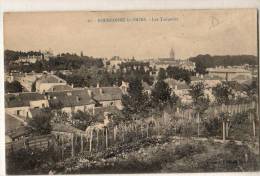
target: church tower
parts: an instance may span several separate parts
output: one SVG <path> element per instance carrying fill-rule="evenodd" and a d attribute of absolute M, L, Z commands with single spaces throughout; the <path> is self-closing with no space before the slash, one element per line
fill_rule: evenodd
<path fill-rule="evenodd" d="M 175 54 L 173 48 L 171 48 L 170 53 L 170 58 L 173 60 L 175 60 Z"/>

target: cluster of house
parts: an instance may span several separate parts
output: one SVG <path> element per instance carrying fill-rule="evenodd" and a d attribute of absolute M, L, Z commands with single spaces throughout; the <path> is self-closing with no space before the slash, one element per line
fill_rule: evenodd
<path fill-rule="evenodd" d="M 17 130 L 25 132 L 25 128 L 21 126 L 26 125 L 27 120 L 37 115 L 42 112 L 42 109 L 50 107 L 52 109 L 58 108 L 65 113 L 70 117 L 75 113 L 79 111 L 86 112 L 95 115 L 107 109 L 115 109 L 119 110 L 122 109 L 122 105 L 121 101 L 123 92 L 120 87 L 100 87 L 98 84 L 96 87 L 88 88 L 74 88 L 66 83 L 66 81 L 60 78 L 53 74 L 45 73 L 41 76 L 37 75 L 36 85 L 36 92 L 32 92 L 10 93 L 5 94 L 5 103 L 6 123 L 8 120 L 15 121 L 15 123 L 8 123 L 6 126 L 6 134 L 13 139 L 11 136 L 15 135 L 17 138 Z M 13 135 L 13 130 L 15 132 Z"/>
<path fill-rule="evenodd" d="M 35 109 L 39 109 L 49 107 L 56 104 L 60 104 L 62 110 L 70 115 L 75 112 L 79 110 L 84 111 L 88 111 L 94 114 L 95 107 L 100 106 L 104 107 L 111 106 L 115 106 L 120 109 L 122 107 L 121 103 L 122 91 L 119 87 L 99 87 L 99 86 L 92 88 L 73 88 L 73 86 L 68 85 L 66 81 L 60 78 L 55 75 L 44 73 L 36 82 L 36 92 L 11 93 L 5 95 L 5 103 L 6 113 L 16 115 L 24 119 L 32 117 Z"/>
<path fill-rule="evenodd" d="M 33 64 L 37 62 L 38 61 L 46 60 L 47 62 L 49 59 L 49 58 L 54 56 L 51 50 L 47 50 L 42 52 L 41 53 L 43 54 L 34 55 L 20 56 L 14 63 L 27 65 L 29 64 Z"/>

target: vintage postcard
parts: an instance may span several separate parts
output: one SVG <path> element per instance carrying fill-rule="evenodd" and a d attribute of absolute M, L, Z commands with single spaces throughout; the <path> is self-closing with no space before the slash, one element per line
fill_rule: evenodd
<path fill-rule="evenodd" d="M 258 49 L 258 9 L 220 9 L 216 10 L 174 10 L 152 11 L 43 12 L 7 12 L 4 15 L 5 132 L 6 174 L 94 174 L 129 173 L 240 172 L 258 171 L 260 167 L 259 150 L 259 140 Z"/>

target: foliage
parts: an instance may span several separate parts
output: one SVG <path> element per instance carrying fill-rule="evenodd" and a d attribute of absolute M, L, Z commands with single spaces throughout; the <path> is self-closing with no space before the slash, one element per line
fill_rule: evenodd
<path fill-rule="evenodd" d="M 189 156 L 200 153 L 206 152 L 207 150 L 206 151 L 206 146 L 205 146 L 201 144 L 190 144 L 189 143 L 185 144 L 176 146 L 176 148 L 174 154 L 177 156 L 174 156 L 178 159 Z"/>
<path fill-rule="evenodd" d="M 222 128 L 221 124 L 222 125 L 221 121 L 217 118 L 213 117 L 214 118 L 208 118 L 208 119 L 203 121 L 203 125 L 204 125 L 206 130 L 207 136 L 216 136 L 221 134 L 221 126 Z"/>
<path fill-rule="evenodd" d="M 52 129 L 51 124 L 51 119 L 52 115 L 50 111 L 46 109 L 44 110 L 41 111 L 41 112 L 34 116 L 30 119 L 29 118 L 28 124 L 31 128 L 32 127 L 34 133 L 38 135 L 43 135 L 48 134 L 50 133 Z"/>
<path fill-rule="evenodd" d="M 160 111 L 161 110 L 168 105 L 172 106 L 176 104 L 178 100 L 178 99 L 177 95 L 171 93 L 171 89 L 168 85 L 167 83 L 166 83 L 162 80 L 158 80 L 155 85 L 153 89 L 152 88 L 151 99 L 152 105 L 155 107 L 159 107 Z"/>
<path fill-rule="evenodd" d="M 150 66 L 148 62 L 132 61 L 128 61 L 130 62 L 125 62 L 120 64 L 119 67 L 120 67 L 119 70 L 116 71 L 116 74 L 123 80 L 129 82 L 132 80 L 139 79 L 143 81 L 149 83 L 147 84 L 152 85 L 154 80 L 154 78 L 149 74 L 154 71 Z"/>
<path fill-rule="evenodd" d="M 86 112 L 78 111 L 72 115 L 72 126 L 73 126 L 81 130 L 86 130 L 86 128 L 92 124 L 92 123 L 97 121 L 97 118 Z"/>
<path fill-rule="evenodd" d="M 257 61 L 258 60 L 256 56 L 250 55 L 246 55 L 226 56 L 211 56 L 207 54 L 208 55 L 199 55 L 195 57 L 191 57 L 189 60 L 196 63 L 203 63 L 203 65 L 207 68 L 213 68 L 217 66 L 232 66 L 248 64 L 251 65 L 256 65 L 258 64 Z"/>
<path fill-rule="evenodd" d="M 168 66 L 166 70 L 167 75 L 170 79 L 171 78 L 181 81 L 185 81 L 188 85 L 190 83 L 191 79 L 190 77 L 193 75 L 193 72 L 190 71 L 185 69 L 173 66 Z"/>
<path fill-rule="evenodd" d="M 207 69 L 203 62 L 199 61 L 198 60 L 195 64 L 195 69 L 196 73 L 202 74 L 203 75 L 208 73 L 206 69 Z"/>
<path fill-rule="evenodd" d="M 222 83 L 217 85 L 217 86 L 212 89 L 213 91 L 213 93 L 216 98 L 217 103 L 222 104 L 226 104 L 230 103 L 230 102 L 233 98 L 234 96 L 232 88 L 228 82 L 222 82 Z"/>
<path fill-rule="evenodd" d="M 250 97 L 252 97 L 257 94 L 258 86 L 258 81 L 256 80 L 252 80 L 251 84 L 247 85 L 246 84 L 243 90 L 246 91 L 247 95 Z"/>
<path fill-rule="evenodd" d="M 23 90 L 23 88 L 21 84 L 19 83 L 21 82 L 15 81 L 14 81 L 10 83 L 6 81 L 5 82 L 5 92 L 7 93 L 11 93 L 22 92 Z"/>
<path fill-rule="evenodd" d="M 39 52 L 18 52 L 9 50 L 5 50 L 5 67 L 6 71 L 17 70 L 15 71 L 24 72 L 32 72 L 32 71 L 36 72 L 49 71 L 54 70 L 52 71 L 61 70 L 71 70 L 78 69 L 83 65 L 89 68 L 95 66 L 98 68 L 102 68 L 103 67 L 103 63 L 101 58 L 96 58 L 85 56 L 79 56 L 75 54 L 65 53 L 60 54 L 56 57 L 52 57 L 48 60 L 49 61 L 45 60 L 36 61 L 36 63 L 30 63 L 26 65 L 20 64 L 15 64 L 13 61 L 17 60 L 20 56 L 43 55 Z"/>
<path fill-rule="evenodd" d="M 123 95 L 122 99 L 122 103 L 124 107 L 123 112 L 127 117 L 128 117 L 135 114 L 146 113 L 147 111 L 148 105 L 148 95 L 145 93 L 144 93 L 141 81 L 142 80 L 136 79 L 129 82 L 128 94 L 127 95 Z"/>
<path fill-rule="evenodd" d="M 190 87 L 191 89 L 190 88 L 189 92 L 193 100 L 194 104 L 198 104 L 197 103 L 199 100 L 199 98 L 204 96 L 204 91 L 205 87 L 203 83 L 201 82 L 199 82 L 199 83 L 191 85 Z"/>
<path fill-rule="evenodd" d="M 167 75 L 166 77 L 166 70 L 164 68 L 160 68 L 159 71 L 157 79 L 160 81 L 161 80 L 162 80 L 166 79 Z"/>
<path fill-rule="evenodd" d="M 12 174 L 16 175 L 17 174 L 21 175 L 34 174 L 40 174 L 38 173 L 44 174 L 48 173 L 48 169 L 54 165 L 55 163 L 54 153 L 53 150 L 49 149 L 48 151 L 36 150 L 30 150 L 22 149 L 13 153 L 9 156 L 6 157 L 6 168 L 7 174 Z M 34 169 L 37 168 L 37 170 Z"/>

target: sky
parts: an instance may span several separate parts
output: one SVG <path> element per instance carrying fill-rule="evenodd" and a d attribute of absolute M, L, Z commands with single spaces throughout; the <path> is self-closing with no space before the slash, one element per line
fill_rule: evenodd
<path fill-rule="evenodd" d="M 10 12 L 4 14 L 4 48 L 8 49 L 25 51 L 36 50 L 36 51 L 50 49 L 56 54 L 64 52 L 76 53 L 78 54 L 82 51 L 86 55 L 96 57 L 110 58 L 113 56 L 119 56 L 125 58 L 147 59 L 149 58 L 168 57 L 172 47 L 177 59 L 184 59 L 201 54 L 222 55 L 237 55 L 244 54 L 257 55 L 257 17 L 255 9 L 227 10 L 187 10 L 165 11 L 129 11 L 107 12 Z M 120 17 L 121 21 L 110 21 Z M 136 17 L 140 21 L 135 21 Z M 160 21 L 163 17 L 164 21 Z"/>

